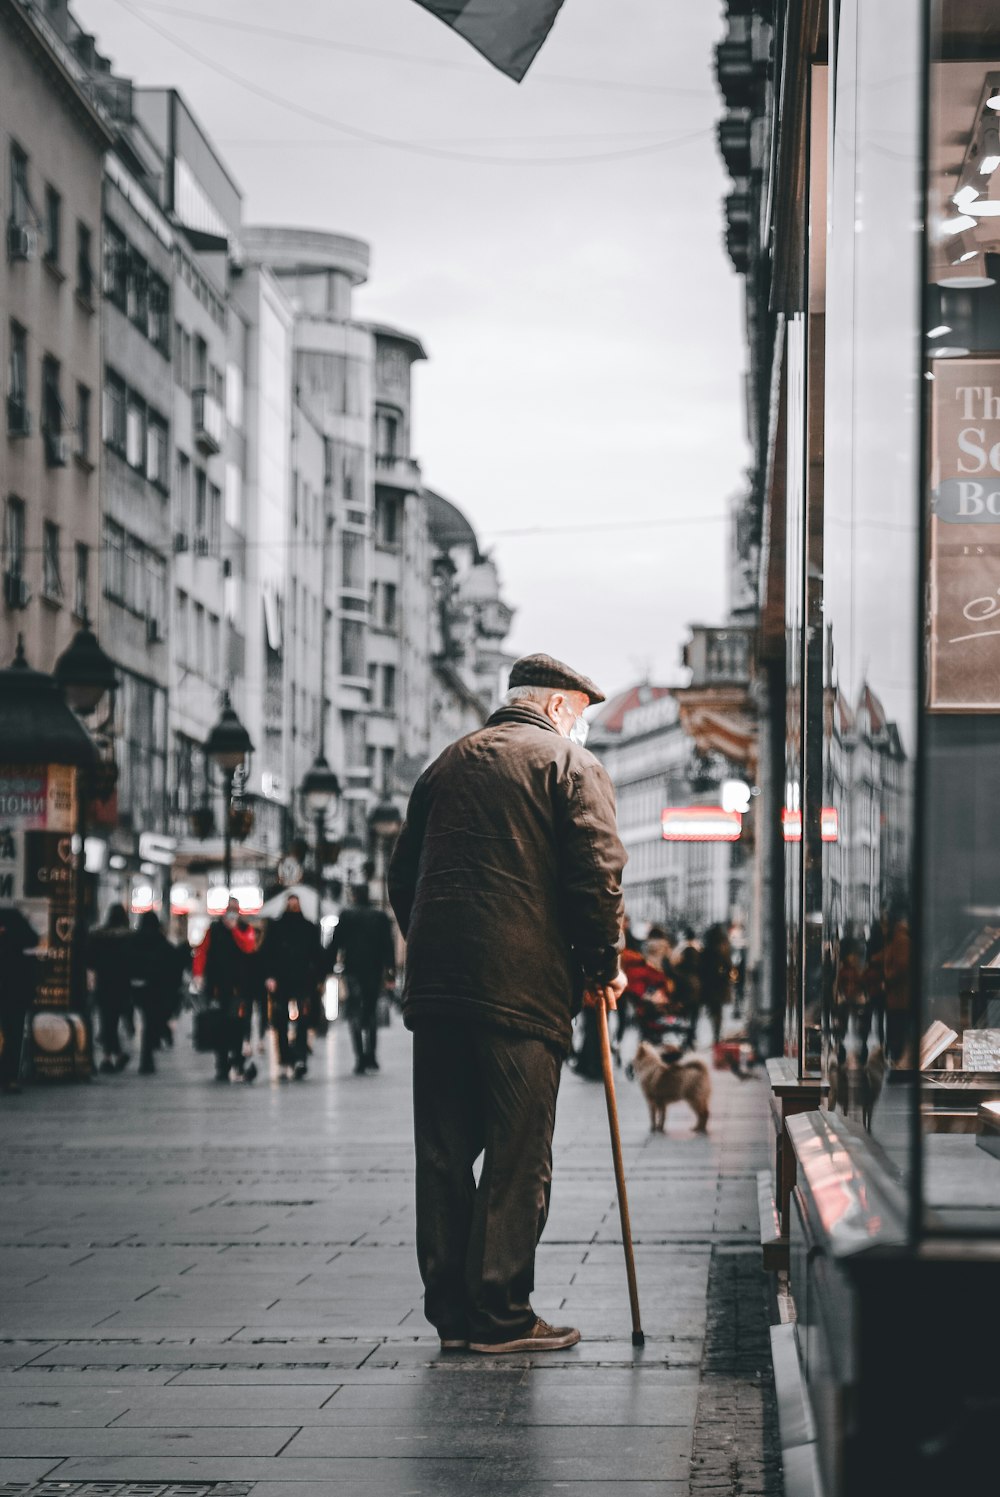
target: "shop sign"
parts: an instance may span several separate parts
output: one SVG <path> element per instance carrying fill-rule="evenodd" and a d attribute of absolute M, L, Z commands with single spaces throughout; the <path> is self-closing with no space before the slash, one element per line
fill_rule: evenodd
<path fill-rule="evenodd" d="M 970 1071 L 1000 1073 L 1000 1029 L 967 1029 L 962 1036 L 963 1058 L 963 1070 Z"/>
<path fill-rule="evenodd" d="M 739 812 L 726 810 L 719 806 L 688 806 L 663 809 L 661 817 L 661 832 L 663 840 L 690 842 L 699 841 L 733 842 L 740 839 L 742 828 L 742 817 Z"/>
<path fill-rule="evenodd" d="M 938 359 L 932 361 L 931 490 L 928 649 L 929 708 L 944 711 L 1000 711 L 1000 359 Z"/>
<path fill-rule="evenodd" d="M 0 764 L 0 902 L 16 904 L 38 933 L 36 993 L 29 1028 L 32 1067 L 37 1077 L 51 1079 L 82 1074 L 89 1069 L 86 1029 L 82 1017 L 71 1012 L 71 963 L 76 903 L 77 856 L 73 844 L 77 810 L 77 772 L 69 766 Z"/>

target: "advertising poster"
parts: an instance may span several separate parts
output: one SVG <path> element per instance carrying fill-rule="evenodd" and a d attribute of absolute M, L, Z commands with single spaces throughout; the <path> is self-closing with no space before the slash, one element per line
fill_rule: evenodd
<path fill-rule="evenodd" d="M 40 1079 L 62 1079 L 89 1073 L 87 1034 L 83 1017 L 71 1011 L 71 974 L 77 874 L 73 837 L 76 821 L 76 771 L 68 766 L 0 765 L 0 903 L 16 905 L 38 934 L 35 1004 L 29 1023 L 29 1060 L 34 1075 Z"/>
<path fill-rule="evenodd" d="M 928 613 L 928 707 L 941 711 L 1000 711 L 1000 358 L 964 359 L 932 360 L 931 484 L 930 553 Z"/>

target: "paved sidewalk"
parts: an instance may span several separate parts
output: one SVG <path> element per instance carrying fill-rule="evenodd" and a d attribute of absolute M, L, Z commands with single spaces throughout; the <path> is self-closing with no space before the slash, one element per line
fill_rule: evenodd
<path fill-rule="evenodd" d="M 307 1082 L 221 1086 L 211 1080 L 212 1057 L 194 1056 L 185 1032 L 150 1079 L 132 1074 L 0 1100 L 0 1493 L 184 1495 L 191 1497 L 400 1497 L 512 1497 L 776 1493 L 766 1331 L 756 1229 L 754 1171 L 766 1163 L 763 1083 L 717 1074 L 710 1136 L 696 1137 L 686 1105 L 670 1109 L 668 1137 L 650 1136 L 639 1090 L 619 1073 L 619 1093 L 647 1348 L 633 1351 L 602 1088 L 566 1072 L 560 1097 L 552 1212 L 540 1255 L 535 1308 L 549 1319 L 580 1324 L 585 1340 L 565 1353 L 493 1360 L 441 1354 L 422 1317 L 414 1257 L 408 1037 L 397 1024 L 383 1035 L 381 1075 L 354 1079 L 344 1031 L 321 1041 Z"/>

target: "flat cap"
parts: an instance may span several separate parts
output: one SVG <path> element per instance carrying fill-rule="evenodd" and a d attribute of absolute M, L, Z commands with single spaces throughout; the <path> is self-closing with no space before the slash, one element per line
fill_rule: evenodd
<path fill-rule="evenodd" d="M 592 705 L 603 702 L 606 698 L 593 681 L 562 662 L 546 654 L 535 654 L 519 658 L 512 667 L 509 680 L 509 688 L 528 686 L 578 692 L 588 696 Z"/>

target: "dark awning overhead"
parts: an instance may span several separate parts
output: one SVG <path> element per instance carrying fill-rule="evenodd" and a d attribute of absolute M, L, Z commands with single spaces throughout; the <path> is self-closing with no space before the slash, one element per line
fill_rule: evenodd
<path fill-rule="evenodd" d="M 522 80 L 553 25 L 564 0 L 416 0 L 454 29 L 501 71 L 518 82 Z"/>

